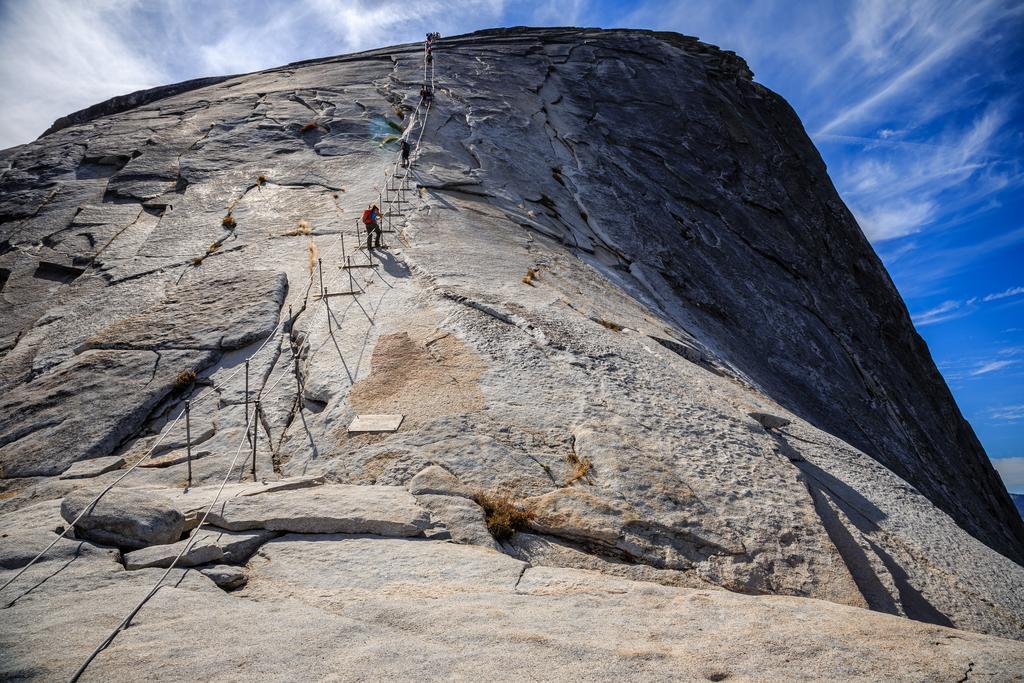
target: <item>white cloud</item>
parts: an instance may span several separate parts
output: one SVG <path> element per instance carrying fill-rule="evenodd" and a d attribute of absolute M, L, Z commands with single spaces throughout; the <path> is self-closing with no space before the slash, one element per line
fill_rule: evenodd
<path fill-rule="evenodd" d="M 1019 493 L 1024 492 L 1024 457 L 1009 457 L 1005 458 L 994 458 L 990 460 L 999 474 L 1006 488 L 1012 492 Z"/>
<path fill-rule="evenodd" d="M 1007 289 L 1001 292 L 989 294 L 983 297 L 983 301 L 988 302 L 1020 295 L 1024 293 L 1024 287 L 1020 286 L 1016 286 Z"/>
<path fill-rule="evenodd" d="M 420 40 L 429 29 L 448 35 L 471 31 L 499 23 L 506 8 L 504 0 L 464 0 L 454 12 L 451 3 L 440 0 L 421 0 L 412 5 L 401 0 L 298 0 L 285 6 L 277 2 L 214 0 L 201 3 L 186 3 L 175 0 L 45 0 L 0 2 L 0 97 L 5 105 L 0 112 L 0 149 L 29 141 L 39 135 L 53 120 L 116 95 L 197 77 L 247 72 L 307 59 Z M 574 0 L 566 6 L 574 12 L 581 11 L 582 0 Z"/>
<path fill-rule="evenodd" d="M 1024 404 L 1004 406 L 990 410 L 990 417 L 995 420 L 1010 422 L 1024 421 Z"/>
<path fill-rule="evenodd" d="M 474 29 L 499 19 L 505 8 L 504 0 L 461 0 L 455 12 L 452 3 L 439 0 L 418 0 L 413 4 L 400 0 L 303 0 L 305 4 L 322 24 L 341 40 L 345 51 L 357 51 L 379 46 L 424 39 L 425 30 L 436 30 L 444 34 L 469 28 Z"/>
<path fill-rule="evenodd" d="M 919 231 L 933 220 L 937 212 L 937 205 L 931 201 L 916 201 L 904 200 L 898 203 L 874 208 L 865 213 L 857 213 L 856 218 L 869 241 L 881 241 L 909 235 Z"/>
<path fill-rule="evenodd" d="M 854 4 L 849 19 L 849 39 L 827 71 L 837 69 L 839 64 L 845 64 L 847 70 L 867 68 L 868 74 L 878 74 L 878 78 L 859 100 L 844 108 L 817 130 L 820 135 L 870 119 L 884 102 L 905 97 L 921 80 L 932 75 L 935 69 L 968 47 L 976 46 L 992 27 L 1013 13 L 997 0 L 965 0 L 940 4 L 925 0 L 913 0 L 895 4 L 884 0 L 865 0 Z"/>
<path fill-rule="evenodd" d="M 87 3 L 68 0 L 38 0 L 34 2 L 4 2 L 0 34 L 0 92 L 4 93 L 4 114 L 0 120 L 0 149 L 26 142 L 37 136 L 57 118 L 110 97 L 161 84 L 170 80 L 164 69 L 141 55 L 122 37 L 117 18 L 126 14 L 134 3 L 127 0 L 99 0 Z"/>
<path fill-rule="evenodd" d="M 970 373 L 971 376 L 978 376 L 1000 370 L 1016 363 L 1016 360 L 997 360 L 995 361 L 990 361 L 984 364 Z"/>
<path fill-rule="evenodd" d="M 838 183 L 870 241 L 879 242 L 919 232 L 942 216 L 961 206 L 973 204 L 1009 186 L 1024 183 L 1024 174 L 1014 162 L 1001 162 L 998 149 L 1002 133 L 1009 120 L 1009 101 L 997 101 L 991 105 L 964 130 L 948 133 L 930 145 L 909 145 L 904 141 L 885 145 L 883 149 L 866 148 L 858 158 L 839 175 Z"/>
<path fill-rule="evenodd" d="M 920 314 L 912 316 L 912 320 L 917 327 L 921 327 L 950 320 L 968 315 L 971 311 L 965 308 L 962 302 L 955 300 L 948 300 L 935 307 Z"/>

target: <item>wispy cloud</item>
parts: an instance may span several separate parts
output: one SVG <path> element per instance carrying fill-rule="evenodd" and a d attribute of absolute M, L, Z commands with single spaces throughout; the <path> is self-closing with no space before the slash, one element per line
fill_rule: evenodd
<path fill-rule="evenodd" d="M 992 104 L 965 129 L 947 134 L 927 145 L 893 145 L 890 139 L 881 147 L 866 147 L 862 154 L 840 173 L 839 182 L 866 236 L 876 242 L 902 237 L 920 231 L 942 215 L 987 198 L 995 192 L 1024 182 L 1024 175 L 1015 162 L 998 158 L 998 143 L 1009 118 L 1009 102 L 1001 101 Z M 969 189 L 965 189 L 966 182 L 971 180 Z"/>
<path fill-rule="evenodd" d="M 948 300 L 933 308 L 916 315 L 912 316 L 912 320 L 916 326 L 921 327 L 958 318 L 968 314 L 972 311 L 964 308 L 963 302 L 955 300 Z"/>
<path fill-rule="evenodd" d="M 922 327 L 960 318 L 971 314 L 980 309 L 983 304 L 1024 295 L 1024 287 L 1012 287 L 1002 291 L 982 296 L 973 296 L 965 300 L 954 299 L 946 300 L 930 309 L 917 314 L 912 315 L 912 320 L 917 327 Z M 1019 355 L 1022 351 L 1021 347 L 1011 347 L 999 350 L 1000 355 Z M 971 373 L 974 374 L 983 374 L 983 372 Z"/>
<path fill-rule="evenodd" d="M 1015 422 L 1024 421 L 1024 404 L 1002 406 L 991 409 L 989 415 L 991 419 L 999 421 L 1010 422 Z"/>
<path fill-rule="evenodd" d="M 422 39 L 426 29 L 447 34 L 465 32 L 499 23 L 506 6 L 505 0 L 463 0 L 455 13 L 450 3 L 439 0 L 418 0 L 413 6 L 403 0 L 296 0 L 286 6 L 267 0 L 210 0 L 200 3 L 185 3 L 174 0 L 34 0 L 30 2 L 0 2 L 0 96 L 5 104 L 0 115 L 0 149 L 32 140 L 57 118 L 116 95 L 196 77 L 254 71 L 303 59 L 344 53 Z M 578 14 L 583 7 L 580 0 L 568 4 Z"/>
<path fill-rule="evenodd" d="M 1024 294 L 1024 287 L 1020 286 L 1015 286 L 1000 292 L 989 294 L 983 297 L 982 301 L 989 302 L 1017 296 Z"/>
<path fill-rule="evenodd" d="M 1012 360 L 997 360 L 993 361 L 990 361 L 984 364 L 970 373 L 971 376 L 978 376 L 994 372 L 1015 364 L 1018 361 Z"/>
<path fill-rule="evenodd" d="M 164 68 L 141 54 L 124 38 L 125 28 L 118 18 L 132 4 L 115 0 L 100 0 L 88 3 L 65 0 L 38 0 L 34 2 L 8 2 L 0 4 L 0 90 L 3 94 L 4 114 L 0 121 L 0 149 L 30 140 L 40 133 L 56 118 L 109 97 L 160 84 L 171 79 Z"/>
<path fill-rule="evenodd" d="M 992 26 L 1004 20 L 1012 12 L 1004 3 L 993 0 L 948 2 L 940 4 L 925 0 L 892 3 L 881 0 L 865 0 L 853 4 L 849 17 L 849 36 L 846 45 L 838 51 L 830 72 L 842 66 L 866 70 L 871 84 L 861 97 L 842 109 L 816 130 L 818 134 L 828 133 L 853 124 L 862 124 L 891 100 L 905 98 L 917 83 L 933 75 L 935 70 L 969 46 L 978 44 Z"/>

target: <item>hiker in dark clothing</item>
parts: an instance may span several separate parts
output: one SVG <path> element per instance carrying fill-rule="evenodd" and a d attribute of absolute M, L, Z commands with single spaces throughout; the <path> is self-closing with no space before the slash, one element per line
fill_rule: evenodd
<path fill-rule="evenodd" d="M 374 247 L 381 248 L 382 231 L 379 225 L 380 214 L 377 206 L 373 204 L 368 209 L 363 212 L 362 220 L 366 229 L 367 235 L 367 250 L 369 251 Z"/>
<path fill-rule="evenodd" d="M 433 59 L 432 52 L 432 48 L 427 48 L 426 60 L 428 64 L 432 64 Z"/>
<path fill-rule="evenodd" d="M 400 143 L 401 153 L 401 160 L 403 168 L 408 168 L 409 164 L 409 159 L 411 150 L 411 146 L 407 140 L 403 138 Z"/>
<path fill-rule="evenodd" d="M 423 104 L 429 104 L 432 99 L 432 92 L 428 86 L 424 84 L 420 92 Z"/>

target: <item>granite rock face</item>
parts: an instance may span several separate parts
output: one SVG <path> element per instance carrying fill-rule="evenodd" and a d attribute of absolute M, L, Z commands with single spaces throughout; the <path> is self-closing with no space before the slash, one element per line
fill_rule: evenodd
<path fill-rule="evenodd" d="M 0 521 L 3 575 L 19 570 L 63 528 L 57 501 L 78 501 L 144 458 L 116 489 L 139 501 L 117 512 L 124 523 L 143 523 L 153 499 L 164 498 L 187 518 L 175 537 L 140 539 L 125 557 L 85 540 L 67 539 L 3 592 L 1 677 L 66 678 L 181 551 L 181 529 L 202 535 L 184 564 L 88 672 L 113 680 L 175 664 L 190 678 L 237 676 L 318 678 L 342 669 L 358 676 L 517 678 L 630 678 L 812 677 L 874 680 L 1016 675 L 1023 656 L 1024 600 L 1024 525 L 941 379 L 890 280 L 834 189 L 800 122 L 781 98 L 754 82 L 742 58 L 684 36 L 637 31 L 508 29 L 443 39 L 435 50 L 436 97 L 428 114 L 416 106 L 423 77 L 422 45 L 399 46 L 131 96 L 74 115 L 36 142 L 0 153 Z M 384 199 L 387 250 L 368 258 L 357 222 L 363 207 Z M 366 414 L 402 414 L 394 434 L 349 434 L 352 419 Z M 385 179 L 403 129 L 416 145 L 407 182 Z M 194 631 L 187 663 L 168 642 Z"/>

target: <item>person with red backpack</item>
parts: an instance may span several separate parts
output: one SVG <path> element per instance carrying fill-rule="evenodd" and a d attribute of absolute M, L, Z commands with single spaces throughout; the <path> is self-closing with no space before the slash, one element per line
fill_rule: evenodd
<path fill-rule="evenodd" d="M 369 208 L 363 211 L 362 221 L 366 229 L 367 235 L 367 250 L 369 251 L 374 247 L 381 248 L 382 231 L 379 225 L 380 216 L 378 207 L 372 203 Z"/>

